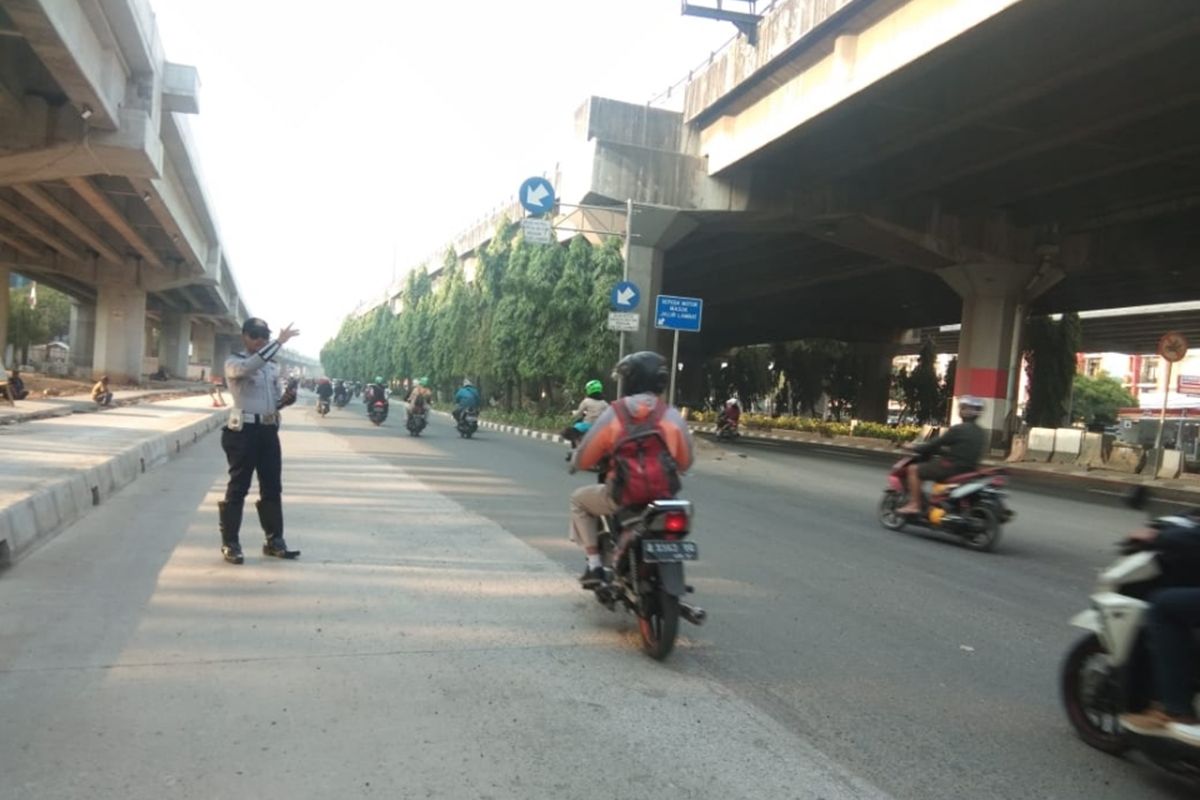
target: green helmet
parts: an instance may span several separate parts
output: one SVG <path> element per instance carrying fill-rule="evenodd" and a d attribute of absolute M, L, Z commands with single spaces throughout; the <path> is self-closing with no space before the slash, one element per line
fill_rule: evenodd
<path fill-rule="evenodd" d="M 430 378 L 426 377 L 421 377 L 419 380 L 419 384 L 423 387 L 428 387 Z"/>
<path fill-rule="evenodd" d="M 381 384 L 385 381 L 384 380 L 382 376 L 376 376 L 374 380 L 375 384 Z"/>
<path fill-rule="evenodd" d="M 603 392 L 603 383 L 599 380 L 589 380 L 585 386 L 585 394 L 588 395 L 599 394 Z"/>

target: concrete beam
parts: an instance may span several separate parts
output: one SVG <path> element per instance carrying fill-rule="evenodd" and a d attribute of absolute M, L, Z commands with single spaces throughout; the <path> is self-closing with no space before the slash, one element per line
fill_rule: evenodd
<path fill-rule="evenodd" d="M 151 114 L 139 109 L 121 109 L 122 128 L 115 132 L 82 131 L 70 141 L 44 142 L 45 128 L 39 129 L 41 140 L 14 151 L 0 154 L 0 185 L 61 180 L 101 173 L 135 177 L 159 177 L 162 173 L 163 147 Z"/>
<path fill-rule="evenodd" d="M 163 111 L 176 113 L 195 114 L 199 113 L 198 95 L 199 91 L 199 75 L 195 67 L 169 62 L 165 62 L 163 73 Z"/>
<path fill-rule="evenodd" d="M 160 258 L 138 233 L 130 225 L 113 205 L 106 195 L 85 178 L 67 178 L 67 183 L 86 202 L 138 252 L 146 262 L 161 269 L 165 266 Z"/>
<path fill-rule="evenodd" d="M 125 259 L 98 234 L 89 228 L 52 197 L 36 186 L 22 183 L 12 188 L 33 205 L 49 216 L 94 250 L 98 255 L 113 264 L 121 264 Z"/>
<path fill-rule="evenodd" d="M 174 245 L 185 261 L 199 272 L 205 268 L 212 245 L 206 236 L 172 161 L 166 160 L 162 178 L 131 178 L 130 183 L 145 202 L 154 217 L 171 238 Z"/>
<path fill-rule="evenodd" d="M 73 247 L 32 219 L 8 202 L 0 199 L 0 216 L 8 220 L 29 235 L 40 240 L 62 255 L 74 261 L 81 262 L 86 260 L 85 255 Z"/>
<path fill-rule="evenodd" d="M 87 112 L 89 126 L 104 130 L 116 130 L 119 126 L 120 108 L 125 96 L 127 77 L 119 54 L 105 46 L 80 2 L 76 0 L 6 0 L 5 10 L 38 57 L 81 115 Z"/>

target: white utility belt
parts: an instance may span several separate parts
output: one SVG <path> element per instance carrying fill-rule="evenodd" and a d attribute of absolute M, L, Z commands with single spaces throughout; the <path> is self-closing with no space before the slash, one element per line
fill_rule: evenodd
<path fill-rule="evenodd" d="M 272 412 L 264 414 L 256 414 L 234 409 L 230 413 L 226 426 L 227 429 L 235 431 L 239 430 L 245 425 L 272 425 L 279 426 L 280 416 L 278 412 Z"/>

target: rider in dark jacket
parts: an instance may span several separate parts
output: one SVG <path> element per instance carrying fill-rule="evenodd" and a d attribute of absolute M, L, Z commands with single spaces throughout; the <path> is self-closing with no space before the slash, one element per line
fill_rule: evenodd
<path fill-rule="evenodd" d="M 1142 713 L 1120 715 L 1121 727 L 1141 735 L 1165 737 L 1200 748 L 1200 723 L 1194 706 L 1195 678 L 1200 670 L 1194 644 L 1194 630 L 1200 627 L 1200 508 L 1183 517 L 1168 518 L 1165 525 L 1137 531 L 1128 540 L 1132 548 L 1155 550 L 1166 555 L 1173 577 L 1179 585 L 1158 590 L 1149 597 L 1150 607 L 1147 617 L 1146 631 L 1155 689 L 1159 704 Z"/>
<path fill-rule="evenodd" d="M 963 396 L 959 401 L 959 414 L 962 421 L 934 439 L 913 446 L 912 449 L 921 454 L 932 454 L 930 459 L 908 467 L 907 476 L 909 499 L 907 503 L 896 511 L 899 515 L 913 515 L 921 513 L 922 496 L 922 482 L 926 480 L 938 481 L 976 469 L 984 451 L 986 432 L 976 421 L 983 409 L 982 401 L 970 396 Z"/>

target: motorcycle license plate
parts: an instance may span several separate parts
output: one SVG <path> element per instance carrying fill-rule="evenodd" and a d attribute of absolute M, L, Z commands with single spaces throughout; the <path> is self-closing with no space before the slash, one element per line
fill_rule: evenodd
<path fill-rule="evenodd" d="M 684 541 L 644 540 L 643 545 L 644 558 L 647 563 L 668 563 L 698 559 L 698 547 L 694 542 Z"/>

